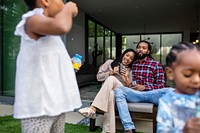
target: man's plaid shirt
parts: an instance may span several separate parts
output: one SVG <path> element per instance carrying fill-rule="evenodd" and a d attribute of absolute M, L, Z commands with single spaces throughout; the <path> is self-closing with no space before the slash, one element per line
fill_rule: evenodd
<path fill-rule="evenodd" d="M 137 83 L 138 84 L 146 86 L 144 91 L 149 91 L 151 90 L 164 88 L 166 84 L 165 83 L 165 78 L 163 70 L 161 64 L 157 61 L 148 57 L 148 58 L 144 60 L 141 62 L 138 60 L 134 62 L 132 69 L 133 81 L 136 81 Z"/>

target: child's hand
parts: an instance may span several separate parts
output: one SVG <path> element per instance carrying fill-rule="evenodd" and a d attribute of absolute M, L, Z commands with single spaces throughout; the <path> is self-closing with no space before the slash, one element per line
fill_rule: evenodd
<path fill-rule="evenodd" d="M 73 17 L 77 16 L 78 12 L 78 9 L 76 3 L 74 3 L 70 1 L 71 2 L 67 2 L 65 5 L 65 8 L 71 11 Z"/>
<path fill-rule="evenodd" d="M 183 133 L 200 133 L 200 118 L 190 118 L 186 123 L 183 129 Z"/>
<path fill-rule="evenodd" d="M 82 64 L 81 62 L 77 69 L 75 69 L 77 73 L 78 70 L 79 71 L 82 65 Z M 77 63 L 75 61 L 71 59 L 72 63 L 72 64 Z"/>
<path fill-rule="evenodd" d="M 82 67 L 82 62 L 81 62 L 79 67 L 78 67 L 77 71 L 81 69 L 80 68 Z"/>

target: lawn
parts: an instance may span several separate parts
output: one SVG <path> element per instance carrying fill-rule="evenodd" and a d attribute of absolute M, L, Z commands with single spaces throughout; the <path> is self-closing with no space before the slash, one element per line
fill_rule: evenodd
<path fill-rule="evenodd" d="M 14 120 L 12 116 L 3 116 L 5 117 L 0 117 L 0 133 L 21 133 L 20 125 L 20 121 L 15 119 Z M 90 133 L 89 130 L 89 127 L 87 126 L 82 125 L 66 124 L 65 127 L 65 133 Z M 101 130 L 100 127 L 97 131 L 93 132 L 90 132 L 93 133 L 101 133 Z M 118 131 L 115 133 L 123 133 L 123 131 Z"/>

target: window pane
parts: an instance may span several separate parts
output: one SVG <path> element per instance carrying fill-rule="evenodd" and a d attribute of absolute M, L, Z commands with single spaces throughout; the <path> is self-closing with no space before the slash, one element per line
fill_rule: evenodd
<path fill-rule="evenodd" d="M 116 37 L 114 33 L 112 33 L 112 59 L 116 59 Z"/>
<path fill-rule="evenodd" d="M 165 59 L 166 59 L 166 55 L 167 55 L 169 51 L 172 46 L 172 45 L 177 44 L 177 43 L 182 41 L 182 34 L 162 34 L 162 46 L 160 51 L 158 52 L 160 52 L 162 56 L 161 57 L 161 62 L 164 66 L 166 64 Z"/>
<path fill-rule="evenodd" d="M 160 34 L 155 34 L 157 35 L 143 35 L 142 34 L 141 39 L 144 40 L 148 41 L 151 45 L 152 48 L 151 53 L 152 57 L 156 60 L 160 62 L 160 56 L 161 56 L 159 52 L 158 54 L 158 52 L 160 48 Z"/>
<path fill-rule="evenodd" d="M 2 36 L 3 32 L 3 28 L 2 30 L 3 26 L 3 10 L 2 12 L 1 8 L 3 8 L 3 6 L 0 6 L 0 86 L 1 86 L 0 89 L 0 96 L 3 94 L 2 81 L 3 80 L 2 75 L 3 75 L 2 72 L 2 65 L 3 67 L 2 58 L 2 51 L 3 47 L 2 49 L 3 45 L 2 46 L 3 42 Z M 0 4 L 2 4 L 2 1 L 0 1 Z"/>
<path fill-rule="evenodd" d="M 90 64 L 92 64 L 93 57 L 92 56 L 92 52 L 94 52 L 95 38 L 95 23 L 89 20 L 88 23 L 89 30 L 88 33 L 89 34 L 88 37 L 89 37 L 88 40 L 88 59 L 89 57 L 88 62 Z"/>
<path fill-rule="evenodd" d="M 103 47 L 103 42 L 104 28 L 102 26 L 98 25 L 97 26 L 97 42 L 96 46 L 97 44 L 96 48 L 97 46 L 96 53 L 97 51 L 96 56 L 94 59 L 96 60 L 96 65 L 94 66 L 99 66 L 100 65 L 104 62 L 103 59 L 103 54 L 104 56 L 103 50 L 104 52 Z"/>
<path fill-rule="evenodd" d="M 14 89 L 15 79 L 16 59 L 19 49 L 20 37 L 14 35 L 14 30 L 16 25 L 19 21 L 21 19 L 21 15 L 25 12 L 26 8 L 23 1 L 21 0 L 14 1 L 12 0 L 4 0 L 4 4 L 2 8 L 3 10 L 3 95 L 6 96 L 14 96 Z"/>
<path fill-rule="evenodd" d="M 163 65 L 166 65 L 166 57 L 169 52 L 171 48 L 174 44 L 178 44 L 177 43 L 182 41 L 182 34 L 162 34 L 162 46 L 160 52 L 162 56 L 161 57 L 161 61 Z M 174 86 L 174 82 L 172 81 L 167 80 L 167 84 L 166 82 L 167 86 L 175 87 Z"/>
<path fill-rule="evenodd" d="M 140 35 L 127 35 L 123 37 L 127 38 L 125 40 L 125 47 L 122 48 L 122 52 L 123 51 L 126 49 L 131 48 L 135 50 L 136 50 L 136 46 L 137 44 L 140 40 Z"/>
<path fill-rule="evenodd" d="M 114 33 L 108 29 L 101 25 L 96 23 L 96 22 L 89 20 L 88 19 L 89 27 L 88 32 L 89 36 L 88 41 L 89 44 L 87 45 L 89 46 L 88 51 L 89 55 L 88 56 L 89 59 L 88 60 L 89 64 L 93 64 L 93 66 L 97 67 L 97 68 L 107 60 L 110 59 L 116 58 L 116 38 L 115 33 Z"/>
<path fill-rule="evenodd" d="M 105 29 L 105 60 L 106 60 L 110 59 L 111 51 L 111 31 L 107 29 Z"/>

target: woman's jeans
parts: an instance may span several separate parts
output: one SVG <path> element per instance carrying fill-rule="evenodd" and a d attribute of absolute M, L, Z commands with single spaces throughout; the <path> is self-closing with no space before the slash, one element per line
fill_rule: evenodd
<path fill-rule="evenodd" d="M 134 90 L 131 88 L 123 87 L 119 87 L 119 88 L 114 89 L 115 93 L 116 102 L 119 113 L 120 118 L 122 123 L 125 130 L 135 129 L 135 127 L 130 115 L 128 108 L 128 104 L 126 103 L 138 103 L 142 102 L 147 103 L 152 103 L 156 105 L 158 105 L 159 98 L 161 98 L 167 91 L 172 90 L 171 88 L 155 89 L 157 90 L 147 91 L 140 91 Z"/>

